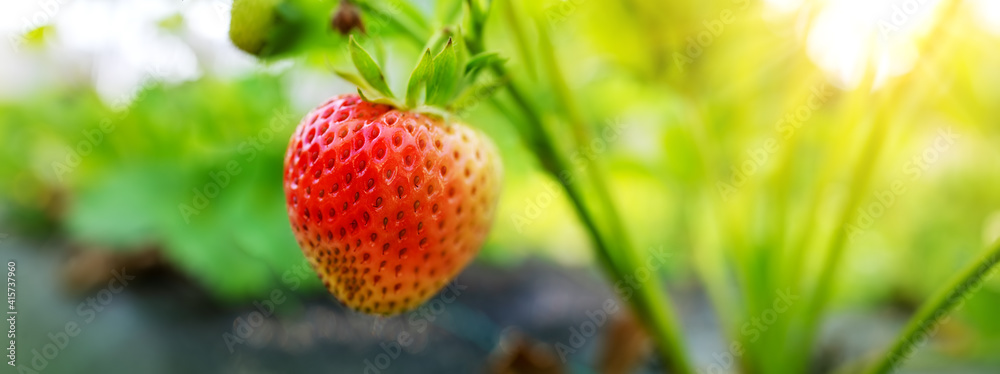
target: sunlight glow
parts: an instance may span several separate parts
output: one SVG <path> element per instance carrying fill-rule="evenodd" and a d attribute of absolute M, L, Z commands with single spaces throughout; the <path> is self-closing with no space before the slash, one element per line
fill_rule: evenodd
<path fill-rule="evenodd" d="M 826 0 L 800 6 L 800 12 L 808 5 L 819 6 L 818 11 L 810 26 L 802 31 L 810 58 L 828 74 L 832 83 L 843 89 L 856 88 L 870 68 L 875 70 L 874 88 L 880 87 L 887 79 L 907 73 L 911 70 L 918 57 L 916 41 L 928 32 L 940 7 L 940 0 Z M 797 2 L 792 0 L 767 0 L 768 11 L 787 12 Z"/>
<path fill-rule="evenodd" d="M 977 20 L 980 26 L 994 34 L 1000 35 L 1000 2 L 993 0 L 978 0 L 973 2 L 975 9 L 975 13 L 977 16 Z"/>

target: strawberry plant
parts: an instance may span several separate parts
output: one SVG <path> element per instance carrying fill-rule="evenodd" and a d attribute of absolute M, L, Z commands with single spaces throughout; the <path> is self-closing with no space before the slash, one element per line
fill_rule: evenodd
<path fill-rule="evenodd" d="M 285 160 L 286 203 L 298 243 L 331 293 L 350 307 L 374 314 L 393 314 L 412 309 L 434 294 L 474 256 L 493 220 L 493 205 L 498 195 L 499 159 L 488 137 L 461 124 L 457 111 L 482 100 L 503 115 L 544 170 L 559 182 L 593 244 L 598 261 L 614 284 L 631 279 L 630 274 L 642 266 L 641 252 L 633 246 L 599 162 L 583 161 L 585 168 L 573 168 L 581 159 L 570 151 L 591 143 L 593 127 L 575 97 L 555 53 L 549 26 L 565 20 L 573 9 L 560 8 L 557 18 L 550 7 L 539 16 L 539 9 L 523 10 L 509 0 L 440 1 L 436 6 L 436 24 L 406 3 L 343 1 L 332 12 L 330 32 L 351 35 L 336 44 L 344 46 L 355 69 L 332 69 L 357 88 L 358 94 L 334 97 L 308 114 L 293 135 Z M 786 260 L 749 248 L 733 255 L 746 267 L 736 273 L 746 305 L 736 306 L 728 286 L 730 276 L 706 256 L 697 260 L 709 292 L 730 334 L 744 321 L 742 333 L 733 338 L 740 367 L 747 372 L 800 372 L 808 369 L 813 340 L 850 232 L 833 233 L 814 285 L 806 285 L 802 250 L 795 246 Z M 673 373 L 694 373 L 670 299 L 660 287 L 641 287 L 627 301 L 654 339 L 661 362 Z M 997 262 L 992 251 L 919 312 L 889 353 L 874 361 L 857 364 L 876 373 L 885 373 L 903 357 L 915 337 L 958 303 Z M 886 136 L 886 126 L 874 126 L 863 132 L 865 141 L 839 221 L 844 227 L 861 199 Z M 393 52 L 381 38 L 397 35 L 420 51 L 406 84 L 394 84 L 382 68 Z M 234 7 L 232 31 L 262 28 L 265 42 L 278 34 L 288 37 L 272 43 L 275 51 L 299 44 L 307 36 L 281 32 L 282 27 L 260 27 L 259 19 L 243 14 L 245 7 Z M 506 58 L 488 48 L 484 25 L 499 21 L 511 36 L 518 59 L 515 71 L 508 67 Z M 768 323 L 768 288 L 788 284 L 793 291 L 810 293 L 803 303 L 791 305 L 786 292 L 781 312 L 791 309 L 792 317 Z M 773 231 L 761 245 L 782 247 L 783 232 Z M 257 55 L 258 46 L 233 37 L 236 44 Z M 737 316 L 733 311 L 741 306 L 748 316 L 764 315 L 765 327 L 758 318 Z M 787 177 L 791 158 L 786 158 L 776 177 Z M 731 185 L 720 188 L 727 200 L 739 191 Z M 694 138 L 692 153 L 710 153 Z M 773 349 L 767 352 L 753 342 L 761 338 Z M 744 181 L 757 169 L 751 170 L 733 178 Z M 288 2 L 271 4 L 277 15 Z M 404 95 L 396 98 L 392 87 L 403 88 Z M 544 92 L 548 101 L 538 102 L 536 92 Z M 751 320 L 756 327 L 754 335 L 746 332 Z M 834 94 L 823 90 L 821 104 Z M 375 58 L 358 40 L 373 47 Z M 782 131 L 794 136 L 794 128 L 786 126 Z M 731 10 L 720 22 L 731 23 Z M 750 153 L 758 164 L 767 160 Z M 807 119 L 814 109 L 810 101 Z"/>
<path fill-rule="evenodd" d="M 393 314 L 411 309 L 434 294 L 469 261 L 478 249 L 489 226 L 496 194 L 495 155 L 489 140 L 450 122 L 453 116 L 449 111 L 468 106 L 470 101 L 494 99 L 478 94 L 496 85 L 505 88 L 524 118 L 510 118 L 545 169 L 561 182 L 595 244 L 604 267 L 617 282 L 640 265 L 639 254 L 628 242 L 606 186 L 597 173 L 587 173 L 585 182 L 577 183 L 563 172 L 570 169 L 570 156 L 560 147 L 587 142 L 587 136 L 552 53 L 543 53 L 541 62 L 562 105 L 571 115 L 564 119 L 576 123 L 575 136 L 568 144 L 556 142 L 543 118 L 528 102 L 522 89 L 509 80 L 503 57 L 485 50 L 483 30 L 492 2 L 465 1 L 460 24 L 447 26 L 430 36 L 406 84 L 404 99 L 395 98 L 385 75 L 373 57 L 351 35 L 347 47 L 356 72 L 334 69 L 338 75 L 358 86 L 358 97 L 334 98 L 308 115 L 293 136 L 286 158 L 285 190 L 291 222 L 301 247 L 329 290 L 349 307 L 372 313 Z M 690 371 L 666 295 L 646 286 L 634 298 L 635 309 L 654 331 L 663 358 L 678 372 Z M 393 178 L 436 184 L 426 175 L 440 169 L 440 188 L 446 189 L 449 200 L 412 201 L 413 211 L 398 208 L 411 202 L 409 194 L 423 194 L 422 187 L 402 185 Z M 429 147 L 433 144 L 437 151 L 451 150 L 455 162 L 476 153 L 477 164 L 464 167 L 465 182 L 454 183 L 449 177 L 459 171 L 437 163 L 443 156 Z M 348 197 L 342 205 L 317 202 L 330 193 L 329 199 Z M 453 207 L 456 217 L 435 217 L 434 206 L 439 206 L 446 215 Z M 411 23 L 423 23 L 416 12 L 407 12 Z M 392 133 L 392 145 L 381 153 L 385 137 Z M 599 204 L 588 204 L 584 195 L 594 193 Z M 390 17 L 387 22 L 404 26 L 408 21 Z M 234 6 L 234 25 L 242 21 Z M 406 169 L 395 175 L 400 159 Z M 511 18 L 513 27 L 525 27 Z M 445 138 L 441 132 L 461 135 Z M 479 79 L 489 73 L 493 79 Z M 362 178 L 352 184 L 355 174 Z M 408 135 L 398 132 L 401 125 Z"/>
<path fill-rule="evenodd" d="M 27 280 L 19 358 L 40 373 L 47 333 L 35 329 L 73 314 L 59 299 L 100 283 L 105 269 L 128 265 L 140 284 L 105 308 L 142 324 L 168 323 L 168 342 L 223 347 L 232 354 L 203 370 L 266 371 L 471 372 L 485 365 L 497 372 L 661 371 L 675 373 L 888 373 L 897 370 L 962 372 L 999 366 L 1000 309 L 1000 193 L 998 76 L 1000 31 L 991 2 L 699 1 L 457 0 L 213 0 L 91 5 L 45 1 L 0 12 L 18 21 L 0 53 L 0 239 L 0 247 L 28 277 L 63 277 L 64 283 Z M 45 371 L 131 366 L 102 361 L 73 342 Z M 108 344 L 116 332 L 99 322 L 73 338 Z M 210 320 L 225 326 L 201 334 Z"/>

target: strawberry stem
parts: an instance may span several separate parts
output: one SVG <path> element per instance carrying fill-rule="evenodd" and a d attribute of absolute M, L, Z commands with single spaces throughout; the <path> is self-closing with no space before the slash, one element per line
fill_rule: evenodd
<path fill-rule="evenodd" d="M 681 332 L 671 308 L 668 295 L 661 287 L 641 287 L 634 307 L 652 332 L 660 350 L 661 358 L 666 365 L 671 365 L 676 373 L 691 372 L 681 337 Z M 632 274 L 643 265 L 641 255 L 630 242 L 606 184 L 603 172 L 596 163 L 592 168 L 596 172 L 588 173 L 590 186 L 597 198 L 595 200 L 600 206 L 607 226 L 611 231 L 609 235 L 604 235 L 599 231 L 593 233 L 605 242 L 598 251 L 608 251 L 607 255 L 612 257 L 615 252 L 621 254 L 620 265 L 615 267 L 613 276 L 619 278 Z M 546 75 L 571 125 L 578 145 L 585 144 L 591 140 L 586 127 L 584 118 L 572 97 L 570 88 L 566 82 L 554 53 L 554 48 L 543 23 L 539 22 L 538 27 L 540 45 L 539 52 Z M 662 284 L 659 274 L 653 274 L 652 284 Z M 578 208 L 579 215 L 588 215 L 588 211 Z M 559 170 L 569 170 L 567 162 Z M 608 241 L 611 237 L 619 240 Z M 558 177 L 558 173 L 553 173 L 553 177 Z M 567 185 L 567 191 L 572 190 Z"/>
<path fill-rule="evenodd" d="M 555 143 L 544 129 L 544 124 L 538 112 L 529 104 L 524 95 L 512 81 L 506 80 L 504 86 L 518 108 L 530 122 L 532 126 L 518 126 L 524 139 L 535 152 L 545 169 L 562 185 L 595 245 L 602 266 L 614 282 L 621 280 L 641 266 L 635 249 L 629 244 L 605 185 L 599 175 L 593 175 L 588 181 L 591 188 L 598 192 L 599 202 L 608 218 L 606 223 L 611 226 L 612 235 L 606 235 L 597 223 L 596 217 L 587 206 L 583 194 L 558 175 L 563 171 L 572 170 L 569 163 L 556 149 Z M 675 316 L 672 311 L 669 299 L 660 287 L 640 287 L 635 298 L 630 299 L 634 310 L 647 327 L 655 340 L 662 363 L 671 368 L 673 373 L 684 374 L 694 373 L 688 360 Z M 467 42 L 470 54 L 482 53 L 481 41 Z M 504 77 L 508 76 L 505 68 L 497 63 L 490 66 L 496 75 Z M 582 121 L 573 121 L 576 134 L 584 134 Z M 560 95 L 564 106 L 571 106 L 571 100 L 568 95 Z M 616 259 L 613 253 L 621 253 L 625 256 Z M 548 72 L 559 74 L 558 68 Z M 653 284 L 660 285 L 655 280 L 660 277 L 654 277 Z"/>
<path fill-rule="evenodd" d="M 997 264 L 1000 260 L 1000 240 L 998 240 L 991 249 L 984 253 L 978 260 L 971 264 L 959 275 L 920 308 L 897 338 L 891 348 L 874 363 L 866 373 L 871 374 L 885 374 L 893 370 L 906 359 L 921 342 L 930 337 L 935 331 L 937 325 L 947 320 L 950 313 L 962 305 L 973 294 L 980 289 L 983 283 L 994 271 Z"/>
<path fill-rule="evenodd" d="M 779 362 L 791 371 L 800 372 L 805 371 L 820 327 L 821 318 L 833 293 L 834 278 L 840 267 L 848 238 L 846 230 L 839 229 L 830 237 L 827 251 L 824 255 L 824 262 L 812 296 L 805 304 L 803 333 L 789 337 L 786 342 L 790 359 Z M 851 214 L 860 203 L 859 197 L 869 184 L 873 170 L 888 132 L 887 125 L 891 122 L 886 116 L 893 111 L 881 111 L 881 117 L 875 119 L 869 128 L 866 141 L 849 192 L 848 200 L 839 218 L 838 227 L 846 227 Z M 925 41 L 921 46 L 923 58 L 920 63 L 934 66 L 931 62 L 947 51 L 948 44 L 947 33 L 931 32 L 932 38 Z M 918 90 L 908 87 L 904 85 L 894 87 L 893 91 L 903 93 L 899 95 L 890 95 L 891 91 L 881 93 L 882 97 L 898 101 L 907 96 L 919 97 Z M 948 24 L 947 20 L 954 19 L 960 2 L 952 1 L 944 8 L 942 19 L 935 27 L 940 28 Z M 869 91 L 874 84 L 875 77 L 873 71 L 868 71 L 862 83 L 863 91 Z M 802 279 L 795 279 L 797 283 Z"/>
<path fill-rule="evenodd" d="M 511 80 L 500 58 L 486 54 L 482 30 L 491 7 L 491 0 L 481 6 L 480 1 L 468 0 L 466 4 L 470 29 L 466 31 L 457 48 L 467 50 L 469 56 L 481 56 L 471 60 L 469 65 L 460 67 L 452 39 L 426 66 L 429 55 L 435 51 L 434 44 L 418 46 L 426 51 L 411 76 L 405 97 L 406 107 L 419 106 L 419 89 L 426 88 L 426 105 L 447 107 L 454 94 L 456 73 L 466 80 L 474 80 L 476 74 L 464 75 L 485 67 L 502 80 L 498 85 L 506 90 L 528 124 L 523 124 L 508 111 L 500 110 L 510 118 L 524 141 L 534 152 L 544 169 L 562 185 L 595 246 L 601 266 L 614 283 L 623 280 L 642 266 L 639 252 L 630 244 L 607 187 L 599 172 L 587 174 L 587 178 L 575 183 L 559 176 L 562 172 L 572 170 L 568 155 L 559 151 L 555 141 L 546 130 L 542 115 L 529 103 L 528 96 Z M 638 318 L 644 322 L 657 344 L 657 351 L 663 364 L 671 369 L 671 373 L 686 374 L 693 373 L 667 293 L 660 286 L 660 276 L 656 273 L 650 281 L 651 287 L 638 287 L 635 296 L 629 300 Z M 544 63 L 559 100 L 559 110 L 567 116 L 572 126 L 573 138 L 580 145 L 590 140 L 583 117 L 575 105 L 547 40 L 547 35 L 541 30 L 541 38 L 548 44 L 542 45 Z M 356 42 L 352 40 L 352 57 L 367 87 L 391 97 L 379 68 Z M 530 58 L 530 49 L 522 34 L 517 40 L 525 58 Z M 439 41 L 452 34 L 450 27 L 439 34 Z M 342 74 L 346 79 L 362 80 L 350 74 Z M 508 6 L 509 17 L 514 18 L 514 7 Z M 501 105 L 497 99 L 491 98 L 494 104 Z M 585 199 L 590 194 L 596 199 Z"/>

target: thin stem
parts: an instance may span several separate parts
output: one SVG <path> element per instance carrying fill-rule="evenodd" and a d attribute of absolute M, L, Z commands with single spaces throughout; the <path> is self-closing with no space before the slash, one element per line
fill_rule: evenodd
<path fill-rule="evenodd" d="M 704 184 L 698 187 L 702 209 L 697 210 L 699 222 L 689 224 L 693 233 L 697 224 L 714 230 L 708 237 L 719 238 L 717 243 L 697 245 L 692 248 L 692 254 L 702 281 L 705 285 L 714 308 L 725 329 L 723 334 L 731 341 L 739 341 L 745 337 L 737 331 L 741 316 L 745 311 L 745 305 L 730 286 L 736 282 L 730 276 L 724 248 L 733 247 L 733 236 L 720 234 L 728 230 L 725 219 L 728 215 L 722 208 L 722 204 L 711 183 L 711 170 L 716 170 L 719 164 L 718 157 L 709 144 L 709 129 L 701 121 L 688 121 L 694 141 L 694 146 L 697 153 L 697 159 L 703 172 L 700 178 Z M 694 97 L 695 95 L 688 86 L 683 88 L 686 97 Z M 745 368 L 747 360 L 740 360 L 740 365 Z M 686 102 L 683 104 L 695 107 L 693 103 Z"/>
<path fill-rule="evenodd" d="M 844 247 L 847 241 L 846 222 L 851 216 L 847 213 L 859 204 L 857 192 L 868 183 L 887 129 L 879 124 L 889 124 L 889 114 L 896 112 L 888 109 L 898 107 L 900 103 L 922 95 L 928 89 L 913 87 L 914 80 L 904 80 L 900 84 L 887 88 L 882 94 L 884 104 L 879 106 L 882 110 L 876 117 L 864 151 L 868 155 L 863 157 L 857 171 L 850 192 L 849 201 L 842 212 L 837 230 L 825 255 L 823 265 L 813 297 L 807 301 L 805 315 L 804 340 L 789 340 L 794 350 L 792 368 L 802 370 L 815 342 L 813 341 L 819 329 L 820 317 L 829 300 L 834 276 L 840 264 Z M 954 39 L 944 28 L 956 15 L 961 1 L 953 0 L 946 5 L 942 17 L 934 27 L 936 32 L 930 33 L 931 37 L 923 42 L 922 48 L 924 57 L 921 61 L 922 66 L 935 66 L 949 48 Z M 874 81 L 873 70 L 869 69 L 860 87 L 864 88 L 862 92 L 870 92 Z"/>
<path fill-rule="evenodd" d="M 519 124 L 507 111 L 500 109 L 512 121 L 526 143 L 540 161 L 544 169 L 559 181 L 569 197 L 597 250 L 601 266 L 614 282 L 621 280 L 628 274 L 637 270 L 640 264 L 637 254 L 631 246 L 626 243 L 624 229 L 611 201 L 607 188 L 601 179 L 596 177 L 589 178 L 590 186 L 597 191 L 606 222 L 610 225 L 611 239 L 604 234 L 597 220 L 598 215 L 591 213 L 585 202 L 584 194 L 567 181 L 559 177 L 560 172 L 571 170 L 569 161 L 561 156 L 553 139 L 545 130 L 541 115 L 528 101 L 525 95 L 512 80 L 506 79 L 504 87 L 529 124 Z M 661 360 L 677 374 L 693 374 L 692 370 L 678 332 L 676 320 L 666 295 L 659 287 L 640 287 L 632 304 L 640 319 L 649 324 L 650 331 L 656 341 Z M 466 41 L 466 47 L 472 56 L 484 51 L 481 29 L 472 33 Z M 504 66 L 493 63 L 490 67 L 496 76 L 509 77 Z M 582 135 L 583 121 L 573 121 L 576 136 Z M 422 43 L 414 32 L 409 35 L 416 44 Z M 626 255 L 623 259 L 613 256 L 617 249 Z M 503 108 L 496 98 L 490 98 L 495 106 Z M 573 110 L 573 106 L 566 106 L 565 110 Z M 579 120 L 579 113 L 573 113 Z M 479 16 L 485 19 L 486 13 Z M 402 25 L 405 31 L 411 31 Z M 562 105 L 571 105 L 564 101 Z M 567 96 L 561 98 L 569 100 Z"/>
<path fill-rule="evenodd" d="M 828 304 L 831 294 L 835 277 L 843 256 L 848 239 L 847 231 L 843 229 L 853 216 L 854 209 L 861 203 L 862 192 L 867 190 L 883 141 L 886 126 L 876 121 L 869 124 L 872 128 L 867 141 L 862 155 L 857 162 L 856 172 L 850 188 L 848 200 L 840 213 L 836 230 L 823 259 L 822 266 L 812 298 L 807 301 L 805 312 L 805 335 L 802 341 L 791 340 L 792 345 L 801 349 L 800 355 L 794 357 L 796 369 L 803 369 L 811 355 L 811 350 L 815 336 L 819 329 L 818 324 L 824 310 Z"/>
<path fill-rule="evenodd" d="M 367 1 L 358 1 L 357 5 L 363 12 L 379 18 L 374 23 L 384 22 L 397 28 L 412 42 L 419 46 L 423 44 L 426 38 L 421 35 L 426 34 L 425 27 L 426 22 L 418 18 L 415 22 L 421 23 L 421 25 L 413 25 L 402 20 L 397 13 L 404 13 L 408 15 L 412 13 L 398 10 L 394 11 L 387 11 Z"/>
<path fill-rule="evenodd" d="M 620 280 L 627 274 L 637 269 L 635 255 L 632 248 L 626 245 L 618 245 L 627 258 L 616 260 L 611 251 L 617 247 L 613 243 L 620 242 L 625 239 L 610 240 L 603 235 L 595 216 L 587 209 L 582 193 L 558 176 L 560 172 L 571 169 L 568 162 L 558 155 L 554 141 L 544 129 L 544 125 L 538 112 L 529 104 L 524 95 L 513 82 L 508 80 L 504 86 L 516 105 L 532 125 L 518 127 L 530 131 L 530 134 L 523 134 L 533 147 L 544 168 L 561 183 L 594 243 L 605 270 L 614 281 Z M 657 343 L 657 348 L 664 365 L 671 367 L 673 373 L 682 374 L 694 373 L 683 348 L 683 342 L 679 335 L 675 317 L 666 296 L 659 287 L 642 287 L 638 290 L 633 307 L 643 321 L 649 324 L 650 331 Z M 501 65 L 491 65 L 492 70 L 499 76 L 508 76 L 506 71 Z M 471 54 L 481 53 L 474 48 L 482 46 L 478 43 L 468 43 Z M 613 231 L 621 231 L 620 222 L 612 222 Z M 592 186 L 599 191 L 608 191 L 604 185 Z M 600 183 L 598 178 L 592 178 L 588 181 L 592 184 Z M 606 210 L 610 205 L 608 201 L 603 201 Z M 612 210 L 608 215 L 617 218 Z"/>
<path fill-rule="evenodd" d="M 530 49 L 528 46 L 526 33 L 523 26 L 519 20 L 512 0 L 500 0 L 503 5 L 503 12 L 509 28 L 517 41 L 518 48 L 529 76 L 533 79 L 537 79 L 537 75 L 534 64 L 531 62 L 534 60 Z"/>
<path fill-rule="evenodd" d="M 883 374 L 891 372 L 909 356 L 915 348 L 935 332 L 936 326 L 948 319 L 951 312 L 963 305 L 965 301 L 981 288 L 982 283 L 990 276 L 1000 259 L 1000 241 L 996 242 L 992 249 L 983 254 L 977 261 L 971 264 L 958 276 L 920 308 L 901 333 L 886 354 L 881 356 L 880 360 L 870 367 L 867 374 Z"/>

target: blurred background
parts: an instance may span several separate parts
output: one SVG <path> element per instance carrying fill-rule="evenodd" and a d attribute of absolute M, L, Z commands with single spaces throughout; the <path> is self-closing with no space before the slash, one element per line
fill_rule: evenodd
<path fill-rule="evenodd" d="M 289 55 L 263 61 L 236 49 L 228 39 L 231 0 L 27 0 L 0 4 L 0 256 L 17 264 L 17 369 L 3 364 L 3 372 L 100 373 L 462 373 L 657 372 L 663 369 L 634 318 L 620 311 L 576 346 L 572 334 L 616 294 L 594 264 L 591 244 L 567 199 L 538 165 L 505 116 L 489 105 L 477 105 L 462 114 L 465 121 L 491 135 L 502 151 L 506 176 L 495 226 L 479 257 L 457 280 L 466 287 L 454 302 L 418 315 L 380 318 L 349 312 L 324 291 L 295 244 L 284 207 L 281 174 L 286 141 L 303 115 L 328 97 L 356 90 L 327 68 L 346 62 L 343 36 L 326 27 Z M 485 31 L 487 48 L 510 58 L 507 69 L 527 88 L 544 73 L 518 39 L 503 17 L 521 13 L 547 31 L 566 82 L 596 136 L 575 155 L 592 160 L 608 182 L 631 241 L 640 249 L 669 253 L 661 272 L 674 299 L 695 365 L 705 372 L 741 372 L 724 358 L 734 331 L 755 314 L 752 299 L 770 303 L 776 291 L 814 282 L 833 237 L 845 232 L 841 260 L 808 372 L 827 372 L 884 348 L 918 305 L 1000 234 L 1000 3 L 989 1 L 738 0 L 715 2 L 648 0 L 497 1 Z M 992 278 L 949 319 L 901 370 L 908 373 L 1000 373 L 1000 279 Z M 402 86 L 421 48 L 384 26 L 388 80 Z M 424 0 L 411 4 L 431 20 L 443 18 L 452 2 Z M 782 360 L 780 344 L 766 338 L 748 351 L 764 360 Z M 327 21 L 337 2 L 311 1 L 311 15 Z M 553 91 L 543 87 L 530 93 L 533 105 L 553 106 Z M 398 352 L 390 344 L 403 330 L 414 334 L 415 343 Z M 382 17 L 365 13 L 369 34 L 377 34 Z M 240 171 L 219 177 L 232 161 Z M 389 366 L 380 365 L 382 353 L 393 356 Z"/>

